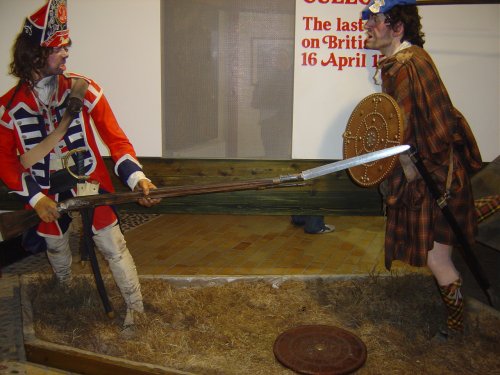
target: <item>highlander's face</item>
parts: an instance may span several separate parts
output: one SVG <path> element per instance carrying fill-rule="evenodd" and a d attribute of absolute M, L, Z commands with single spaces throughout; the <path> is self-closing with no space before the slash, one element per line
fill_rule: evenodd
<path fill-rule="evenodd" d="M 383 50 L 388 50 L 392 46 L 394 41 L 393 34 L 393 30 L 387 22 L 386 16 L 382 12 L 377 14 L 371 14 L 368 19 L 364 24 L 364 28 L 366 32 L 365 48 L 369 49 L 378 50 L 387 55 Z"/>

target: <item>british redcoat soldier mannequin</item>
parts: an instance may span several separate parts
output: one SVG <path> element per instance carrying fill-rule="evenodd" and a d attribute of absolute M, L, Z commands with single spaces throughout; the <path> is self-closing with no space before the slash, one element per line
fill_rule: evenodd
<path fill-rule="evenodd" d="M 51 0 L 26 20 L 23 29 L 15 41 L 10 73 L 19 79 L 19 83 L 0 98 L 0 157 L 2 161 L 0 177 L 10 190 L 23 200 L 27 209 L 34 209 L 42 220 L 35 233 L 45 241 L 49 261 L 58 280 L 67 284 L 71 276 L 71 252 L 69 246 L 69 226 L 72 219 L 66 214 L 60 215 L 56 208 L 56 202 L 78 194 L 77 189 L 58 186 L 50 179 L 55 172 L 62 169 L 61 159 L 67 152 L 80 148 L 85 150 L 83 156 L 84 174 L 93 182 L 83 186 L 83 190 L 95 190 L 102 193 L 115 191 L 98 147 L 91 122 L 108 148 L 115 165 L 114 172 L 132 189 L 142 189 L 146 196 L 155 186 L 145 176 L 138 161 L 133 147 L 120 127 L 99 85 L 90 78 L 66 72 L 66 63 L 71 43 L 67 26 L 66 0 Z M 103 206 L 95 209 L 92 225 L 93 241 L 106 259 L 127 306 L 126 325 L 133 323 L 133 312 L 143 312 L 143 302 L 136 268 L 118 224 L 118 219 L 112 207 Z M 56 132 L 66 112 L 75 81 L 82 82 L 86 90 L 80 91 L 80 106 L 70 118 L 69 125 L 62 135 L 51 140 L 50 134 Z M 158 203 L 157 199 L 142 198 L 138 203 L 148 206 Z M 46 139 L 45 146 L 39 146 Z"/>

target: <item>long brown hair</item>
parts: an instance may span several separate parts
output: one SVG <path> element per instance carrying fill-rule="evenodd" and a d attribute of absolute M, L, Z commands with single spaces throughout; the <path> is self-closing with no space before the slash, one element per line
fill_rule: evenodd
<path fill-rule="evenodd" d="M 418 12 L 417 6 L 413 5 L 399 5 L 394 7 L 385 13 L 387 17 L 386 21 L 393 29 L 397 23 L 401 22 L 404 26 L 404 34 L 401 41 L 407 41 L 422 48 L 425 42 L 424 38 L 424 34 L 422 31 L 421 18 Z"/>
<path fill-rule="evenodd" d="M 15 42 L 13 48 L 13 60 L 10 64 L 10 74 L 20 79 L 20 82 L 25 82 L 32 86 L 34 85 L 34 80 L 37 72 L 38 72 L 44 68 L 48 57 L 53 50 L 50 48 L 42 47 L 38 44 L 33 42 L 25 33 L 20 33 Z"/>

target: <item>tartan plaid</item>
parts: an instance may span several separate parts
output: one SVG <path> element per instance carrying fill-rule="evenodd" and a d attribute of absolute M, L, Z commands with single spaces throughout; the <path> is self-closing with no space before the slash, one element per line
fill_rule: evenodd
<path fill-rule="evenodd" d="M 405 122 L 405 130 L 403 143 L 415 146 L 426 168 L 441 192 L 445 192 L 451 147 L 454 147 L 452 184 L 447 205 L 457 222 L 469 244 L 473 245 L 477 231 L 477 221 L 469 175 L 465 166 L 470 163 L 457 145 L 454 145 L 454 135 L 459 121 L 465 121 L 461 115 L 453 106 L 446 89 L 430 56 L 420 47 L 412 46 L 381 62 L 383 91 L 393 97 L 400 106 Z M 456 245 L 455 235 L 423 180 L 419 178 L 412 181 L 407 180 L 399 164 L 387 178 L 385 256 L 385 266 L 389 270 L 393 260 L 399 260 L 414 266 L 427 266 L 427 252 L 433 248 L 435 242 L 450 245 Z M 479 155 L 479 150 L 475 149 L 474 155 Z"/>
<path fill-rule="evenodd" d="M 463 331 L 464 325 L 463 326 L 464 314 L 464 301 L 461 292 L 462 279 L 459 279 L 454 282 L 446 286 L 440 286 L 439 289 L 442 299 L 447 309 L 448 313 L 447 321 L 447 325 L 450 330 L 457 331 Z"/>
<path fill-rule="evenodd" d="M 474 202 L 475 206 L 476 214 L 478 218 L 478 223 L 484 220 L 493 214 L 500 209 L 500 195 L 492 195 L 490 196 L 486 196 L 475 200 Z"/>

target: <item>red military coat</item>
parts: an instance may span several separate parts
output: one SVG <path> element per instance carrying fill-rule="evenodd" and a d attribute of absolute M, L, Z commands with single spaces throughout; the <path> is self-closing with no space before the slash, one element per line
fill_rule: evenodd
<path fill-rule="evenodd" d="M 124 183 L 135 172 L 142 170 L 132 145 L 120 127 L 100 87 L 91 79 L 73 74 L 58 75 L 56 89 L 48 106 L 43 105 L 37 98 L 33 90 L 26 84 L 21 84 L 17 91 L 13 88 L 0 98 L 0 156 L 2 163 L 0 170 L 0 178 L 12 192 L 18 195 L 26 204 L 40 192 L 47 195 L 50 187 L 50 161 L 51 155 L 47 155 L 28 169 L 24 169 L 18 158 L 43 140 L 59 124 L 65 111 L 71 88 L 72 78 L 78 77 L 86 79 L 89 83 L 81 113 L 72 121 L 67 132 L 57 145 L 57 154 L 63 154 L 68 151 L 83 147 L 87 149 L 84 156 L 85 174 L 100 184 L 100 192 L 113 192 L 114 188 L 102 157 L 99 152 L 92 122 L 102 141 L 106 144 L 115 163 L 115 171 Z M 94 231 L 115 224 L 117 219 L 111 207 L 98 207 L 95 212 L 93 226 Z M 39 235 L 60 237 L 67 229 L 70 221 L 66 218 L 54 223 L 41 223 L 38 228 Z M 57 194 L 51 198 L 58 201 L 61 197 Z M 55 149 L 50 154 L 56 154 Z M 75 190 L 70 192 L 75 196 Z"/>

